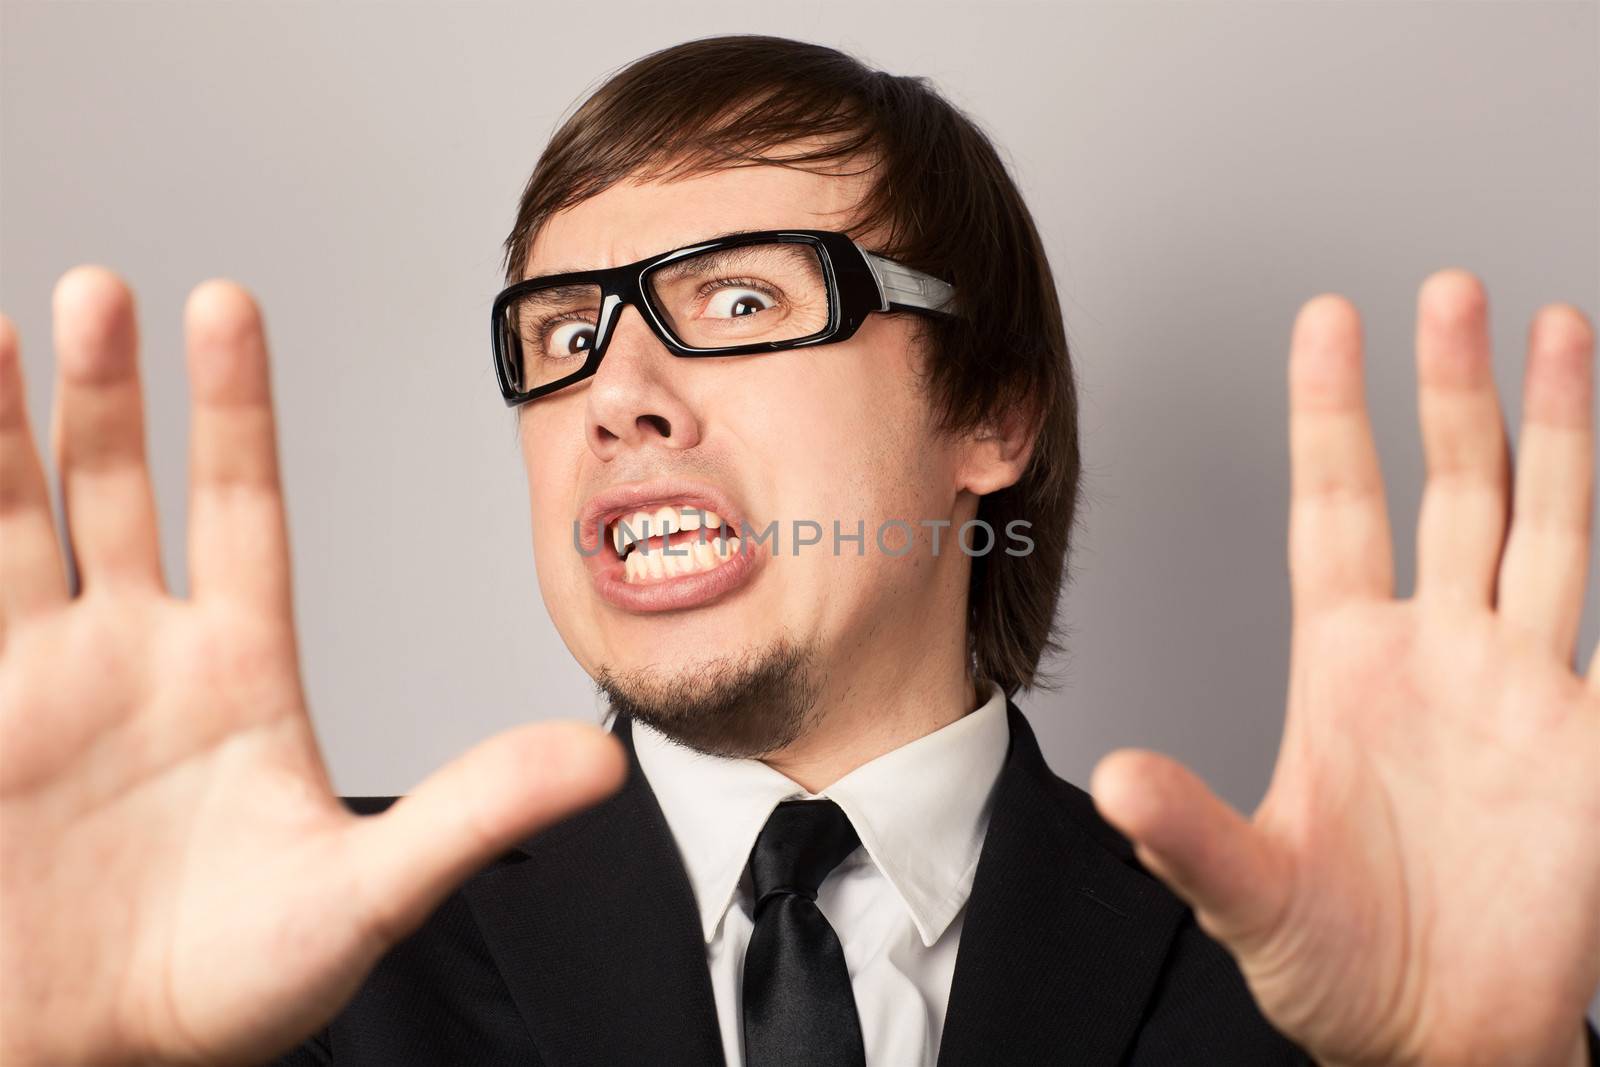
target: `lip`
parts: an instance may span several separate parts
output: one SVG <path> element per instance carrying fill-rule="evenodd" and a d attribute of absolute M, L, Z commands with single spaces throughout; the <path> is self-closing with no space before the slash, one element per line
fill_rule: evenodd
<path fill-rule="evenodd" d="M 749 538 L 742 538 L 740 552 L 710 571 L 674 576 L 643 584 L 627 583 L 623 561 L 600 540 L 604 526 L 625 514 L 670 505 L 686 505 L 717 513 L 724 521 L 724 529 L 744 530 L 743 514 L 719 488 L 705 483 L 672 479 L 660 479 L 616 486 L 590 497 L 580 512 L 578 544 L 598 595 L 608 604 L 631 613 L 656 613 L 702 607 L 725 597 L 750 582 L 767 554 L 765 544 L 751 546 Z"/>

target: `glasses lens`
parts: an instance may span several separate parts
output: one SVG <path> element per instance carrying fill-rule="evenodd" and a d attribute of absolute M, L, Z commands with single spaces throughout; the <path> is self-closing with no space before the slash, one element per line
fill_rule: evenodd
<path fill-rule="evenodd" d="M 525 391 L 562 381 L 581 370 L 595 345 L 601 298 L 600 287 L 593 285 L 568 285 L 535 290 L 522 295 L 506 307 L 507 369 L 514 385 Z"/>
<path fill-rule="evenodd" d="M 666 263 L 649 271 L 644 280 L 645 291 L 670 332 L 686 347 L 712 349 L 760 343 L 798 340 L 823 332 L 829 323 L 830 301 L 826 276 L 816 248 L 808 243 L 775 242 L 717 249 Z"/>

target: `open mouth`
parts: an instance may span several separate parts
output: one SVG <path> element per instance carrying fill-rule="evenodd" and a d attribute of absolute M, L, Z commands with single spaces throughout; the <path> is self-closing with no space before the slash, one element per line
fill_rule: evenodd
<path fill-rule="evenodd" d="M 724 601 L 750 586 L 770 553 L 763 538 L 740 538 L 735 531 L 747 531 L 746 520 L 735 501 L 715 485 L 688 479 L 663 478 L 618 484 L 590 497 L 581 508 L 574 538 L 597 596 L 606 604 L 628 614 L 641 615 L 696 610 Z"/>
<path fill-rule="evenodd" d="M 733 561 L 741 552 L 741 540 L 717 513 L 690 505 L 680 505 L 635 511 L 617 516 L 606 524 L 606 537 L 623 566 L 623 580 L 630 585 L 644 585 L 713 571 Z"/>

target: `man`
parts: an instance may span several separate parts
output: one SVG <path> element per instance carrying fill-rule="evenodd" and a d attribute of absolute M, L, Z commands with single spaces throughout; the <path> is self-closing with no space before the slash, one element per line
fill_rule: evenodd
<path fill-rule="evenodd" d="M 767 37 L 696 40 L 645 58 L 612 78 L 559 130 L 530 179 L 507 250 L 507 287 L 493 308 L 501 396 L 518 409 L 542 593 L 566 644 L 611 700 L 613 736 L 573 723 L 524 727 L 474 749 L 400 800 L 333 797 L 298 683 L 263 334 L 257 309 L 237 286 L 207 282 L 186 308 L 194 435 L 190 601 L 164 596 L 143 446 L 131 297 L 107 271 L 72 271 L 55 294 L 60 374 L 53 430 L 82 595 L 71 597 L 25 415 L 13 331 L 0 327 L 3 899 L 4 1063 L 400 1064 L 1578 1064 L 1600 1060 L 1582 1014 L 1600 979 L 1600 669 L 1571 670 L 1582 601 L 1594 452 L 1590 326 L 1568 305 L 1542 308 L 1532 329 L 1515 492 L 1489 368 L 1482 287 L 1463 271 L 1441 271 L 1422 286 L 1417 330 L 1422 426 L 1429 466 L 1416 597 L 1395 601 L 1382 485 L 1363 408 L 1358 321 L 1347 301 L 1324 295 L 1301 309 L 1290 354 L 1294 648 L 1284 747 L 1266 800 L 1246 822 L 1170 760 L 1119 752 L 1096 768 L 1094 799 L 1049 772 L 1011 694 L 1029 684 L 1050 639 L 1079 476 L 1074 391 L 1054 285 L 1027 210 L 984 136 L 922 82 L 876 73 L 831 50 Z"/>

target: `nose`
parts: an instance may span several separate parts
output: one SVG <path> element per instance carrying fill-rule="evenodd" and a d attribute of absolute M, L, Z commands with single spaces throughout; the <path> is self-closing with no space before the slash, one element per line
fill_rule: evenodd
<path fill-rule="evenodd" d="M 628 450 L 654 445 L 671 449 L 688 449 L 698 444 L 699 428 L 697 418 L 679 389 L 673 365 L 681 362 L 662 346 L 635 307 L 622 307 L 604 356 L 587 389 L 587 435 L 590 448 L 598 458 L 607 462 Z"/>

